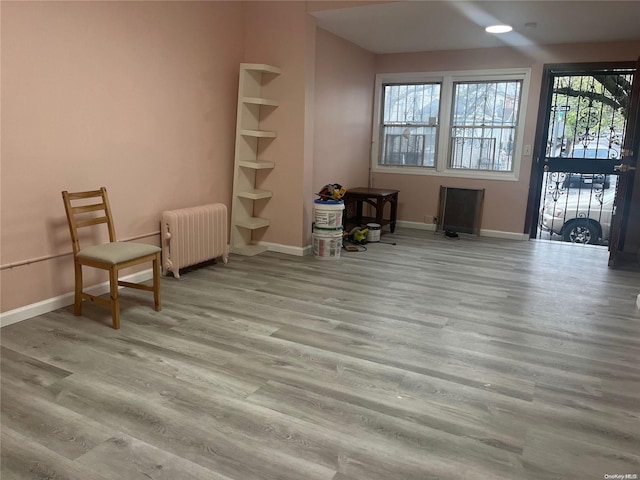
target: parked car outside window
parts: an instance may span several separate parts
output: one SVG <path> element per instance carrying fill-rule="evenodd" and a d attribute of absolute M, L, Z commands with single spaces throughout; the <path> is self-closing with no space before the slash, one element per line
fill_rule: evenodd
<path fill-rule="evenodd" d="M 567 174 L 563 186 L 566 188 L 598 188 L 609 189 L 611 185 L 611 179 L 609 174 L 593 174 L 571 173 Z"/>
<path fill-rule="evenodd" d="M 563 240 L 569 242 L 587 244 L 597 244 L 608 241 L 611 224 L 615 194 L 615 189 L 603 190 L 602 195 L 596 195 L 593 190 L 587 194 L 579 190 L 573 192 L 557 201 L 548 200 L 543 207 L 540 217 L 540 228 L 545 231 L 562 236 Z"/>
<path fill-rule="evenodd" d="M 595 143 L 591 143 L 585 148 L 581 146 L 575 146 L 571 158 L 594 159 L 608 159 L 612 158 L 614 159 L 619 157 L 619 151 L 615 148 L 611 147 L 607 144 Z"/>
<path fill-rule="evenodd" d="M 580 159 L 614 159 L 619 158 L 620 153 L 616 146 L 605 143 L 591 142 L 585 148 L 581 145 L 575 146 L 569 157 Z M 591 188 L 595 185 L 597 187 L 607 189 L 611 187 L 611 179 L 610 175 L 601 174 L 579 173 L 571 173 L 566 176 L 564 188 Z"/>

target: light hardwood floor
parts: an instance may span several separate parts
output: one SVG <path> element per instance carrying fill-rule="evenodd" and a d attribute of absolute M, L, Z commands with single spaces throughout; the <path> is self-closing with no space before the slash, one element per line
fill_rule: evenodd
<path fill-rule="evenodd" d="M 455 241 L 425 232 L 400 229 L 381 238 L 398 244 L 370 244 L 367 253 L 344 253 L 338 261 L 325 261 L 268 253 L 253 258 L 232 256 L 228 265 L 215 264 L 187 271 L 180 280 L 162 278 L 163 312 L 153 312 L 152 299 L 143 292 L 123 290 L 122 330 L 111 330 L 109 310 L 87 304 L 84 317 L 74 317 L 70 307 L 2 328 L 2 479 L 213 479 L 217 480 L 604 479 L 606 474 L 640 474 L 640 313 L 634 304 L 640 289 L 639 270 L 609 270 L 606 249 L 536 241 L 524 242 L 468 237 Z"/>

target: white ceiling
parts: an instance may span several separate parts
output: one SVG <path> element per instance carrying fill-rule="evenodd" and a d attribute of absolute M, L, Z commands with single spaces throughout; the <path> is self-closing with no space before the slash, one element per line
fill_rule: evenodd
<path fill-rule="evenodd" d="M 518 46 L 627 40 L 640 40 L 640 0 L 622 1 L 601 0 L 597 1 L 555 1 L 505 0 L 501 1 L 416 0 L 385 3 L 314 12 L 318 26 L 354 43 L 374 53 L 390 53 L 494 47 L 508 45 Z M 515 27 L 512 32 L 500 35 L 492 35 L 483 31 L 486 25 L 504 22 Z M 536 28 L 529 28 L 524 25 L 531 22 L 537 24 Z"/>

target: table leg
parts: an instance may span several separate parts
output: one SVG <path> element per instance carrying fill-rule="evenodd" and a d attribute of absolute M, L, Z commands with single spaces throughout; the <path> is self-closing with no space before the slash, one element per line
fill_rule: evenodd
<path fill-rule="evenodd" d="M 385 200 L 385 199 L 380 197 L 376 199 L 376 223 L 382 227 L 383 215 Z"/>
<path fill-rule="evenodd" d="M 397 194 L 394 194 L 394 195 L 390 197 L 390 230 L 392 234 L 395 230 L 396 225 L 397 207 L 397 198 L 398 198 Z"/>

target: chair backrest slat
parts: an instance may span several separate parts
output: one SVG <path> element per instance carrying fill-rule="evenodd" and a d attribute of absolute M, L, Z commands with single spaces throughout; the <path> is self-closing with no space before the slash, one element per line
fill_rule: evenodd
<path fill-rule="evenodd" d="M 74 215 L 78 214 L 87 213 L 95 211 L 105 210 L 106 207 L 105 207 L 104 203 L 100 203 L 100 204 L 72 207 L 72 212 Z"/>
<path fill-rule="evenodd" d="M 108 218 L 106 217 L 99 217 L 97 218 L 93 218 L 85 220 L 76 220 L 75 224 L 76 228 L 80 228 L 84 227 L 97 225 L 99 224 L 108 223 Z"/>
<path fill-rule="evenodd" d="M 95 191 L 77 192 L 73 192 L 71 193 L 67 192 L 69 200 L 75 200 L 89 198 L 94 198 L 101 197 L 102 195 L 102 190 L 93 190 Z"/>
<path fill-rule="evenodd" d="M 78 229 L 102 224 L 106 224 L 108 230 L 110 242 L 116 242 L 116 236 L 108 200 L 106 188 L 102 187 L 100 190 L 96 190 L 83 192 L 75 192 L 71 193 L 66 191 L 62 192 L 64 203 L 74 251 L 74 255 L 80 251 Z M 99 203 L 93 203 L 87 204 L 87 200 L 95 198 Z M 73 205 L 77 200 L 81 205 Z M 90 214 L 98 212 L 97 217 Z"/>

